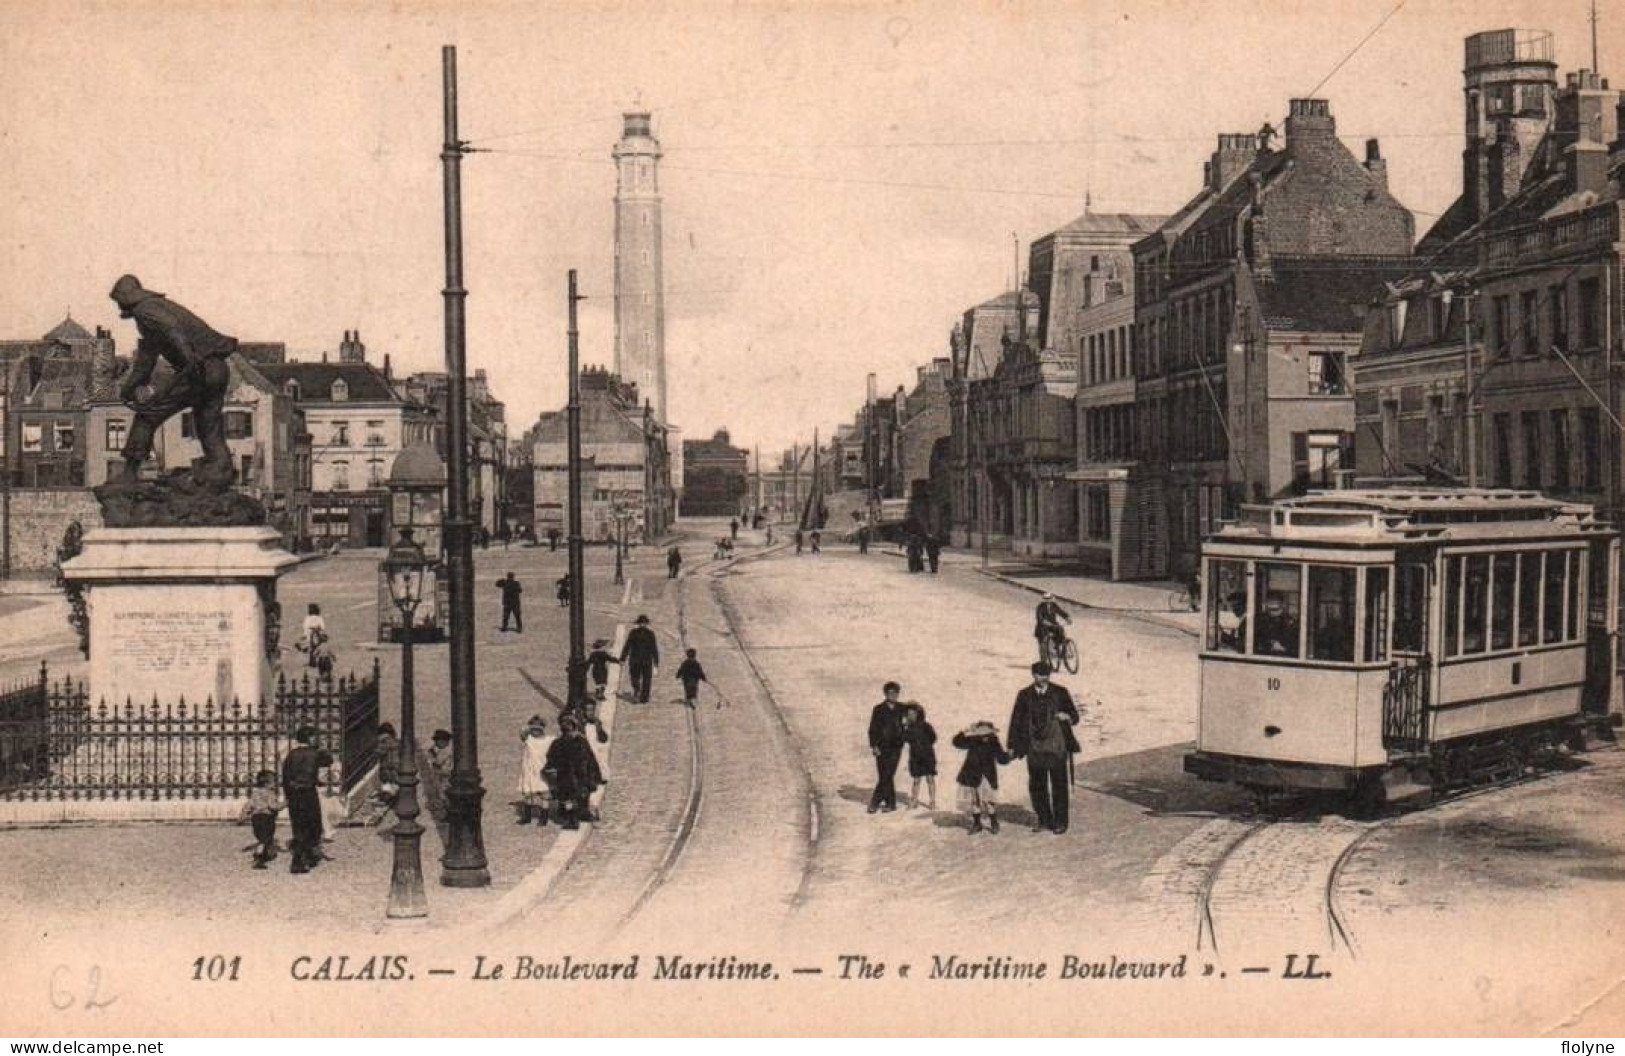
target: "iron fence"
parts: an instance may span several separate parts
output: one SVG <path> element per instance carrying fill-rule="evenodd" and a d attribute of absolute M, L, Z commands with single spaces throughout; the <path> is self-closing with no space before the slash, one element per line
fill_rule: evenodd
<path fill-rule="evenodd" d="M 367 676 L 346 675 L 333 680 L 279 678 L 269 707 L 180 700 L 90 704 L 85 684 L 64 678 L 52 683 L 43 664 L 38 680 L 0 694 L 0 800 L 152 800 L 244 797 L 260 769 L 277 772 L 299 726 L 315 728 L 317 744 L 335 751 L 339 761 L 323 777 L 326 794 L 348 793 L 376 761 L 379 671 L 376 660 Z"/>

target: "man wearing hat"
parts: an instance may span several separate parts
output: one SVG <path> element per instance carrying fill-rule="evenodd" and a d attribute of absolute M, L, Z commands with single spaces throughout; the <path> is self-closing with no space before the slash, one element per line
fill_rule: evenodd
<path fill-rule="evenodd" d="M 659 652 L 657 639 L 649 624 L 648 615 L 640 614 L 636 619 L 634 628 L 627 635 L 620 657 L 620 661 L 627 664 L 633 687 L 634 700 L 639 703 L 648 703 L 655 671 L 659 663 Z"/>
<path fill-rule="evenodd" d="M 549 780 L 561 817 L 562 828 L 577 829 L 581 821 L 591 821 L 590 799 L 592 794 L 603 782 L 602 772 L 591 746 L 582 733 L 580 723 L 573 714 L 566 713 L 559 719 L 561 734 L 548 748 L 544 773 Z"/>
<path fill-rule="evenodd" d="M 282 784 L 292 830 L 292 856 L 290 872 L 298 874 L 307 872 L 321 861 L 322 818 L 318 791 L 319 771 L 333 764 L 333 758 L 327 751 L 314 748 L 315 730 L 308 725 L 297 728 L 294 735 L 295 746 L 285 756 L 282 768 Z"/>
<path fill-rule="evenodd" d="M 904 706 L 900 702 L 900 685 L 894 681 L 887 681 L 883 687 L 883 700 L 872 709 L 868 733 L 868 740 L 877 767 L 877 781 L 868 806 L 868 813 L 880 811 L 893 812 L 896 808 L 895 776 L 905 742 L 903 723 Z"/>
<path fill-rule="evenodd" d="M 153 438 L 166 420 L 185 410 L 192 410 L 195 434 L 204 452 L 194 475 L 199 483 L 226 488 L 233 479 L 233 462 L 225 432 L 224 403 L 231 376 L 226 359 L 237 350 L 237 339 L 220 334 L 193 313 L 156 292 L 143 289 L 135 275 L 120 276 L 109 295 L 121 309 L 121 316 L 135 321 L 140 335 L 130 368 L 120 384 L 120 399 L 136 412 L 122 451 L 125 482 L 136 481 L 141 465 L 151 453 Z M 147 387 L 161 356 L 173 369 L 164 384 L 155 388 Z"/>
<path fill-rule="evenodd" d="M 1051 668 L 1046 662 L 1040 661 L 1031 665 L 1033 682 L 1018 693 L 1011 715 L 1007 740 L 1010 756 L 1027 760 L 1030 798 L 1037 820 L 1032 831 L 1046 828 L 1058 835 L 1067 831 L 1069 800 L 1068 766 L 1070 754 L 1081 750 L 1071 728 L 1080 720 L 1077 709 L 1066 687 L 1049 683 Z"/>

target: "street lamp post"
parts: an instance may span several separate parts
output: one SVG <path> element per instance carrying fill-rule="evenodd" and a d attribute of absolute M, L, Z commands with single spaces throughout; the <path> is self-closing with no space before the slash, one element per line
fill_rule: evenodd
<path fill-rule="evenodd" d="M 577 304 L 584 298 L 577 293 L 577 272 L 571 268 L 568 273 L 568 384 L 567 429 L 568 496 L 567 509 L 569 577 L 570 581 L 569 652 L 567 663 L 567 700 L 570 707 L 584 708 L 589 699 L 586 689 L 585 630 L 585 585 L 582 528 L 581 478 L 582 474 L 579 366 L 579 332 L 577 320 Z"/>
<path fill-rule="evenodd" d="M 457 137 L 456 48 L 443 46 L 444 140 L 442 154 L 445 206 L 446 287 L 443 291 L 447 375 L 447 428 L 448 498 L 444 529 L 450 613 L 449 665 L 454 764 L 447 787 L 448 836 L 440 883 L 454 887 L 482 887 L 490 884 L 482 832 L 482 803 L 484 792 L 479 771 L 474 640 L 473 562 L 468 504 L 468 406 L 466 392 L 466 290 L 463 286 L 460 184 L 460 159 L 467 146 Z"/>
<path fill-rule="evenodd" d="M 392 546 L 382 565 L 390 596 L 402 615 L 401 696 L 401 720 L 398 773 L 399 790 L 394 807 L 399 820 L 393 831 L 394 859 L 386 916 L 397 920 L 427 917 L 428 913 L 421 863 L 421 837 L 425 829 L 416 821 L 420 813 L 417 792 L 419 782 L 416 757 L 413 643 L 415 638 L 414 615 L 422 599 L 427 557 L 422 547 L 413 540 L 411 527 L 401 527 L 399 540 Z"/>

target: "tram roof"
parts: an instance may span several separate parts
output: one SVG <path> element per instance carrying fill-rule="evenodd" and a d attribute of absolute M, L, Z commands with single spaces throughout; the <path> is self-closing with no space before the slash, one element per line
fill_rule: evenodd
<path fill-rule="evenodd" d="M 1597 519 L 1592 506 L 1549 498 L 1537 491 L 1512 489 L 1406 487 L 1327 490 L 1279 500 L 1271 504 L 1242 506 L 1240 519 L 1222 527 L 1212 538 L 1215 542 L 1292 541 L 1361 544 L 1433 541 L 1482 541 L 1591 534 L 1609 531 L 1609 525 Z"/>

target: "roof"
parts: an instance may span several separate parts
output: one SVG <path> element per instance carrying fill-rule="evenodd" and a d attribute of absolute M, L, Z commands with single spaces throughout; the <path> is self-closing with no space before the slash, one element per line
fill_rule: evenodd
<path fill-rule="evenodd" d="M 1241 520 L 1225 526 L 1211 539 L 1215 542 L 1346 542 L 1351 543 L 1484 540 L 1594 534 L 1611 530 L 1596 518 L 1592 506 L 1551 499 L 1533 490 L 1447 487 L 1394 487 L 1319 491 L 1261 506 L 1243 506 Z"/>
<path fill-rule="evenodd" d="M 1151 233 L 1161 227 L 1170 218 L 1162 215 L 1118 213 L 1097 213 L 1086 211 L 1083 215 L 1062 226 L 1049 236 L 1068 234 L 1130 235 L 1138 237 Z"/>
<path fill-rule="evenodd" d="M 257 362 L 256 367 L 268 380 L 281 387 L 291 380 L 299 383 L 301 403 L 331 403 L 331 389 L 334 381 L 342 379 L 348 388 L 348 402 L 402 402 L 380 370 L 366 363 L 310 362 L 293 361 L 281 363 Z"/>
<path fill-rule="evenodd" d="M 1018 291 L 1007 291 L 975 306 L 971 311 L 977 311 L 989 309 L 1015 310 L 1017 305 L 1016 297 Z M 1039 304 L 1038 294 L 1030 290 L 1021 290 L 1026 308 L 1036 308 Z"/>
<path fill-rule="evenodd" d="M 80 360 L 45 360 L 40 365 L 40 375 L 28 399 L 28 403 L 37 407 L 51 401 L 58 408 L 80 408 L 85 403 L 91 382 L 91 371 L 89 362 Z M 60 396 L 59 400 L 53 402 L 48 398 L 53 395 Z"/>
<path fill-rule="evenodd" d="M 388 487 L 439 487 L 445 485 L 447 478 L 445 464 L 433 445 L 418 443 L 404 449 L 396 457 L 388 478 Z"/>
<path fill-rule="evenodd" d="M 1273 257 L 1270 272 L 1257 274 L 1256 290 L 1265 327 L 1277 331 L 1312 332 L 1361 332 L 1368 306 L 1383 295 L 1386 285 L 1413 273 L 1417 263 L 1413 257 L 1371 257 L 1327 256 L 1323 257 Z"/>
<path fill-rule="evenodd" d="M 73 341 L 92 341 L 94 336 L 69 316 L 45 335 L 41 340 L 66 342 Z"/>

